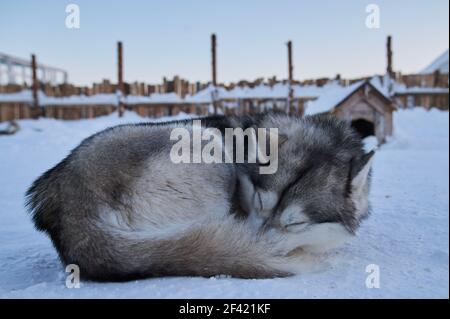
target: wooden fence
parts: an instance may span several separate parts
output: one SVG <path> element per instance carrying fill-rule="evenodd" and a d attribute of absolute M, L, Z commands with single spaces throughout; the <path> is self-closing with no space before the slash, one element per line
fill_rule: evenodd
<path fill-rule="evenodd" d="M 22 102 L 0 102 L 0 122 L 13 120 L 20 119 L 26 119 L 31 118 L 39 114 L 39 110 L 35 110 L 30 104 Z"/>
<path fill-rule="evenodd" d="M 44 117 L 68 120 L 88 119 L 110 114 L 115 111 L 117 107 L 114 105 L 61 105 L 63 106 L 55 105 L 49 105 L 44 108 Z"/>
<path fill-rule="evenodd" d="M 394 99 L 397 105 L 404 108 L 419 107 L 423 107 L 427 109 L 436 108 L 442 110 L 449 110 L 449 92 L 445 93 L 402 93 L 394 95 Z"/>
<path fill-rule="evenodd" d="M 436 72 L 432 74 L 410 74 L 404 75 L 398 74 L 395 79 L 398 84 L 403 84 L 407 87 L 426 87 L 430 88 L 432 87 L 436 87 L 449 88 L 449 74 L 443 74 Z"/>
<path fill-rule="evenodd" d="M 48 105 L 42 108 L 35 109 L 30 103 L 24 102 L 0 102 L 0 121 L 33 118 L 40 116 L 66 120 L 75 120 L 93 118 L 100 116 L 107 115 L 117 110 L 117 106 L 105 104 L 61 105 Z M 174 116 L 181 112 L 204 116 L 212 113 L 211 103 L 201 103 L 145 103 L 125 105 L 126 109 L 136 112 L 139 116 L 156 118 L 164 116 Z M 231 115 L 242 114 L 253 114 L 273 109 L 285 111 L 287 99 L 225 99 L 216 101 L 219 114 Z M 292 102 L 292 113 L 298 112 L 308 99 L 295 98 Z"/>
<path fill-rule="evenodd" d="M 52 105 L 37 108 L 27 102 L 0 102 L 0 122 L 21 119 L 36 118 L 40 116 L 59 119 L 70 120 L 75 120 L 91 118 L 110 114 L 115 111 L 117 107 L 114 105 Z"/>

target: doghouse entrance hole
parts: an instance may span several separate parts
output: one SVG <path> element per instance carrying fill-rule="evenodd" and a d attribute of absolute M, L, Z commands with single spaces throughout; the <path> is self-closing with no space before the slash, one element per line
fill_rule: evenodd
<path fill-rule="evenodd" d="M 357 131 L 359 135 L 363 138 L 370 136 L 374 136 L 375 134 L 374 124 L 373 123 L 363 119 L 360 119 L 352 121 L 352 127 Z"/>

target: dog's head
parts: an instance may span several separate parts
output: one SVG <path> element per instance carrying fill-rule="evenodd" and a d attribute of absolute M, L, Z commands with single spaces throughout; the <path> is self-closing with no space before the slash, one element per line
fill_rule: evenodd
<path fill-rule="evenodd" d="M 271 227 L 279 228 L 284 231 L 297 233 L 305 231 L 318 224 L 335 224 L 344 228 L 348 233 L 354 234 L 359 225 L 361 220 L 369 214 L 369 196 L 370 175 L 374 152 L 365 153 L 361 139 L 348 123 L 329 116 L 314 116 L 295 121 L 293 125 L 280 123 L 280 130 L 284 136 L 284 141 L 279 147 L 278 171 L 271 176 L 262 176 L 259 181 L 262 191 L 260 211 L 266 212 L 266 224 Z M 264 199 L 269 197 L 276 199 L 267 204 Z M 287 119 L 280 117 L 281 122 Z"/>

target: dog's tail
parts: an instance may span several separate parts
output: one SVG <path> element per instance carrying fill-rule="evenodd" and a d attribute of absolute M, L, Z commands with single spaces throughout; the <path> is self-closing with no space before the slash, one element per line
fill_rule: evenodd
<path fill-rule="evenodd" d="M 296 246 L 290 247 L 285 237 L 275 232 L 259 232 L 253 229 L 244 221 L 237 220 L 230 216 L 222 219 L 191 226 L 172 235 L 157 235 L 151 232 L 132 232 L 111 228 L 107 225 L 103 225 L 101 230 L 109 239 L 105 241 L 105 245 L 102 254 L 110 256 L 106 260 L 114 260 L 112 264 L 102 266 L 97 269 L 87 269 L 89 278 L 102 281 L 135 279 L 144 277 L 161 276 L 199 276 L 208 277 L 218 275 L 227 275 L 239 278 L 268 278 L 289 276 L 303 270 L 302 257 L 287 255 Z M 89 247 L 85 247 L 81 252 L 90 254 Z"/>
<path fill-rule="evenodd" d="M 43 174 L 37 179 L 33 183 L 26 193 L 26 205 L 30 212 L 34 223 L 38 230 L 48 232 L 52 237 L 52 234 L 56 236 L 60 225 L 60 213 L 62 209 L 62 205 L 60 193 L 60 175 L 62 171 L 64 171 L 67 164 L 67 158 Z"/>

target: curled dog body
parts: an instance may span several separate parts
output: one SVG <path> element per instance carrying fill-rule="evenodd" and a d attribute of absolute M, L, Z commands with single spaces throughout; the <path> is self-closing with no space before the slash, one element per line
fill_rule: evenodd
<path fill-rule="evenodd" d="M 86 139 L 62 161 L 35 181 L 27 193 L 28 203 L 36 228 L 48 233 L 64 264 L 78 264 L 82 278 L 103 281 L 117 281 L 148 277 L 173 275 L 208 276 L 224 274 L 242 278 L 268 278 L 295 274 L 302 270 L 301 256 L 291 253 L 300 247 L 320 249 L 336 241 L 336 236 L 344 237 L 355 233 L 361 219 L 365 217 L 369 209 L 367 201 L 371 155 L 363 153 L 361 140 L 345 123 L 326 117 L 299 118 L 286 115 L 270 113 L 243 117 L 214 117 L 202 119 L 203 129 L 215 128 L 222 133 L 226 128 L 247 127 L 277 128 L 285 139 L 278 146 L 278 170 L 273 174 L 259 174 L 259 163 L 175 163 L 169 159 L 174 142 L 170 137 L 172 129 L 181 127 L 192 131 L 192 120 L 151 124 L 123 125 L 107 129 Z"/>

